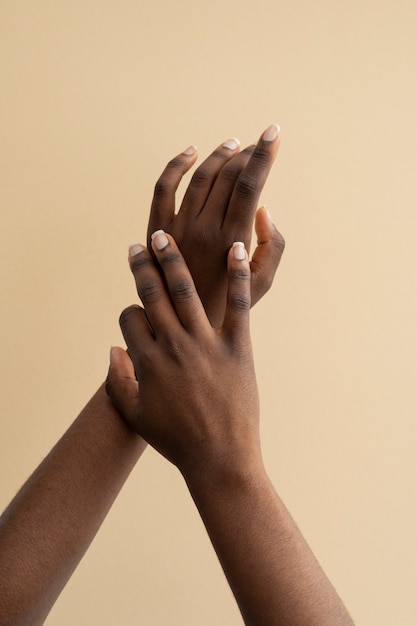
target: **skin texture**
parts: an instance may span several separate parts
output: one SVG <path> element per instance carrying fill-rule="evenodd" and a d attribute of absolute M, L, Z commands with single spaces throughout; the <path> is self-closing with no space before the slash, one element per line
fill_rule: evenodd
<path fill-rule="evenodd" d="M 205 312 L 190 273 L 173 238 L 160 231 L 152 240 L 153 253 L 162 272 L 162 276 L 147 249 L 131 248 L 130 264 L 144 308 L 132 306 L 122 312 L 120 323 L 140 384 L 140 395 L 125 416 L 129 423 L 156 449 L 179 468 L 187 483 L 237 601 L 246 625 L 349 625 L 353 623 L 341 601 L 270 483 L 263 465 L 259 437 L 259 406 L 249 329 L 251 271 L 243 245 L 236 245 L 229 251 L 226 307 L 222 326 L 214 329 Z M 114 389 L 114 401 L 119 399 Z"/>
<path fill-rule="evenodd" d="M 90 544 L 123 484 L 146 446 L 145 442 L 125 424 L 109 399 L 103 387 L 101 387 L 61 439 L 27 481 L 0 518 L 0 622 L 2 626 L 35 625 L 43 623 L 55 601 Z M 130 367 L 125 373 L 131 376 L 132 371 Z"/>
<path fill-rule="evenodd" d="M 60 440 L 25 484 L 0 518 L 0 625 L 5 626 L 34 626 L 42 623 L 97 532 L 120 489 L 146 446 L 146 442 L 128 426 L 101 387 Z M 223 319 L 224 303 L 218 300 L 227 283 L 225 258 L 228 242 L 232 240 L 231 226 L 241 239 L 249 237 L 260 191 L 277 152 L 279 141 L 278 137 L 266 143 L 260 138 L 259 149 L 268 155 L 257 166 L 253 166 L 253 147 L 240 154 L 238 147 L 231 149 L 222 145 L 197 169 L 186 194 L 202 207 L 212 198 L 210 211 L 206 211 L 204 220 L 183 211 L 174 217 L 175 191 L 181 177 L 196 161 L 197 153 L 179 155 L 170 162 L 157 183 L 150 219 L 160 226 L 175 227 L 176 236 L 183 241 L 187 260 L 194 268 L 196 283 L 204 294 L 204 305 L 212 314 L 212 321 L 219 323 Z M 263 209 L 256 216 L 256 229 L 259 242 L 252 261 L 255 301 L 268 290 L 279 262 L 284 243 Z M 120 406 L 127 409 L 138 401 L 138 385 L 131 360 L 123 349 L 114 349 L 106 387 L 120 398 Z M 234 188 L 241 176 L 244 181 L 247 171 L 252 176 L 253 188 L 241 212 L 226 224 L 223 218 L 228 213 Z M 202 240 L 208 236 L 219 239 L 207 253 L 207 266 L 194 260 Z M 226 167 L 233 169 L 228 185 L 220 187 L 216 183 Z M 210 293 L 208 282 L 208 268 L 215 273 L 219 288 Z M 213 195 L 216 189 L 216 203 Z"/>
<path fill-rule="evenodd" d="M 240 152 L 221 145 L 198 167 L 193 176 L 177 213 L 175 213 L 175 192 L 182 177 L 195 161 L 195 154 L 187 155 L 182 153 L 170 161 L 155 186 L 155 192 L 150 215 L 147 240 L 150 251 L 150 235 L 160 228 L 173 235 L 194 278 L 197 291 L 212 325 L 217 326 L 222 324 L 226 299 L 227 280 L 225 272 L 227 252 L 234 241 L 242 241 L 249 250 L 254 218 L 261 192 L 279 149 L 280 137 L 278 126 L 272 125 L 261 135 L 256 146 L 251 146 Z M 284 240 L 269 220 L 264 210 L 256 215 L 255 225 L 258 241 L 251 263 L 251 290 L 252 304 L 256 303 L 270 287 L 284 247 Z"/>

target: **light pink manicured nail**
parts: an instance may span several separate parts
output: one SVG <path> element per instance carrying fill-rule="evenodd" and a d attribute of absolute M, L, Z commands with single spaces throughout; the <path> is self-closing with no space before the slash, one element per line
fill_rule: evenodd
<path fill-rule="evenodd" d="M 280 132 L 280 126 L 277 124 L 272 124 L 265 130 L 262 136 L 263 141 L 271 142 L 275 140 L 278 136 Z"/>
<path fill-rule="evenodd" d="M 165 234 L 166 233 L 162 230 L 156 230 L 151 236 L 152 243 L 154 244 L 156 248 L 160 251 L 166 247 L 168 245 L 169 241 Z"/>
<path fill-rule="evenodd" d="M 192 145 L 187 148 L 187 149 L 183 151 L 183 154 L 189 156 L 193 155 L 196 151 L 196 149 L 197 149 L 195 145 Z"/>
<path fill-rule="evenodd" d="M 129 245 L 129 256 L 131 257 L 136 256 L 136 255 L 141 253 L 145 248 L 141 244 L 134 242 L 133 243 Z"/>
<path fill-rule="evenodd" d="M 246 255 L 244 243 L 242 242 L 234 242 L 233 245 L 233 256 L 235 260 L 242 260 L 246 259 Z"/>
<path fill-rule="evenodd" d="M 233 151 L 240 147 L 240 141 L 236 138 L 231 138 L 222 144 L 223 146 L 224 147 L 229 149 Z"/>

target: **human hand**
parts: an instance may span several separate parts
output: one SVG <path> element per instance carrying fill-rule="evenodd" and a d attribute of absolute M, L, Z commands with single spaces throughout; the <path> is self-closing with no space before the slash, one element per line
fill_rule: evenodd
<path fill-rule="evenodd" d="M 251 261 L 251 301 L 253 305 L 265 294 L 271 284 L 285 245 L 284 240 L 273 224 L 266 209 L 256 210 L 259 197 L 278 151 L 280 139 L 279 127 L 271 124 L 261 136 L 256 146 L 251 146 L 240 152 L 238 140 L 231 139 L 219 146 L 195 171 L 183 199 L 179 211 L 175 214 L 175 193 L 183 176 L 196 161 L 197 151 L 191 147 L 170 161 L 155 186 L 148 227 L 148 247 L 151 251 L 150 235 L 159 228 L 173 235 L 191 272 L 198 293 L 213 327 L 222 325 L 225 308 L 227 284 L 226 259 L 228 251 L 234 241 L 242 241 L 249 251 L 255 211 L 255 228 L 258 244 Z"/>
<path fill-rule="evenodd" d="M 131 249 L 130 264 L 144 308 L 132 306 L 124 310 L 120 319 L 121 328 L 140 383 L 140 394 L 133 401 L 127 402 L 117 384 L 110 390 L 112 399 L 130 424 L 143 438 L 179 468 L 186 475 L 200 467 L 205 471 L 220 472 L 234 464 L 246 463 L 259 455 L 258 398 L 249 331 L 250 285 L 250 266 L 243 244 L 235 244 L 229 252 L 227 260 L 228 287 L 225 315 L 221 328 L 216 329 L 211 326 L 195 288 L 191 274 L 172 236 L 159 231 L 153 238 L 152 249 L 160 268 L 158 270 L 149 251 L 136 244 Z M 122 353 L 122 349 L 113 349 L 113 357 Z"/>
<path fill-rule="evenodd" d="M 228 251 L 233 241 L 243 241 L 249 250 L 254 213 L 257 245 L 250 263 L 251 277 L 251 305 L 255 303 L 269 290 L 286 243 L 272 222 L 265 207 L 256 211 L 258 199 L 277 153 L 280 139 L 278 128 L 273 124 L 261 136 L 256 146 L 251 146 L 240 152 L 237 140 L 229 140 L 217 148 L 196 170 L 184 197 L 179 212 L 175 214 L 175 193 L 182 177 L 196 161 L 197 151 L 192 147 L 171 160 L 156 183 L 148 227 L 148 244 L 151 251 L 150 234 L 160 228 L 172 233 L 179 244 L 209 319 L 213 326 L 220 327 L 224 317 L 227 284 L 226 261 Z M 132 414 L 139 391 L 138 384 L 134 379 L 128 354 L 120 348 L 114 348 L 112 362 L 107 378 L 106 389 L 111 397 L 117 395 L 123 414 Z"/>

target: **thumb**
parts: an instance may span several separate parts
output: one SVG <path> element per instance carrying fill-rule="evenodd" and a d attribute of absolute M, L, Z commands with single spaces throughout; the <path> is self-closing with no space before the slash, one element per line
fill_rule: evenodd
<path fill-rule="evenodd" d="M 113 403 L 131 427 L 135 429 L 135 424 L 137 417 L 137 411 L 139 395 L 139 389 L 138 382 L 136 378 L 133 364 L 127 352 L 123 349 L 119 347 L 113 346 L 110 352 L 110 365 L 105 385 L 106 391 Z"/>
<path fill-rule="evenodd" d="M 266 208 L 262 207 L 257 211 L 255 219 L 255 229 L 257 236 L 257 246 L 255 250 L 250 264 L 251 268 L 251 293 L 252 305 L 262 298 L 264 294 L 268 291 L 271 285 L 285 247 L 285 241 L 274 225 Z"/>

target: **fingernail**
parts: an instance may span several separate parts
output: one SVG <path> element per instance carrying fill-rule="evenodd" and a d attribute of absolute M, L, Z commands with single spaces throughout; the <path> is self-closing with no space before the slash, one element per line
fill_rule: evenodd
<path fill-rule="evenodd" d="M 262 136 L 263 141 L 271 142 L 275 140 L 278 136 L 280 131 L 280 126 L 277 124 L 272 124 L 265 130 Z"/>
<path fill-rule="evenodd" d="M 235 260 L 242 260 L 246 259 L 246 255 L 244 243 L 242 242 L 234 242 L 233 245 L 233 256 Z"/>
<path fill-rule="evenodd" d="M 131 257 L 135 256 L 140 253 L 145 249 L 142 245 L 136 242 L 133 242 L 133 243 L 129 245 L 129 256 Z"/>
<path fill-rule="evenodd" d="M 187 148 L 187 149 L 183 151 L 183 154 L 188 156 L 192 155 L 196 152 L 196 148 L 197 149 L 195 145 L 192 145 Z"/>
<path fill-rule="evenodd" d="M 157 230 L 151 235 L 151 239 L 153 243 L 158 250 L 162 250 L 163 249 L 168 245 L 169 241 L 165 234 L 166 233 L 162 230 Z"/>
<path fill-rule="evenodd" d="M 227 148 L 233 151 L 237 149 L 240 145 L 240 141 L 236 138 L 231 138 L 227 140 L 227 141 L 223 143 L 223 147 Z"/>

